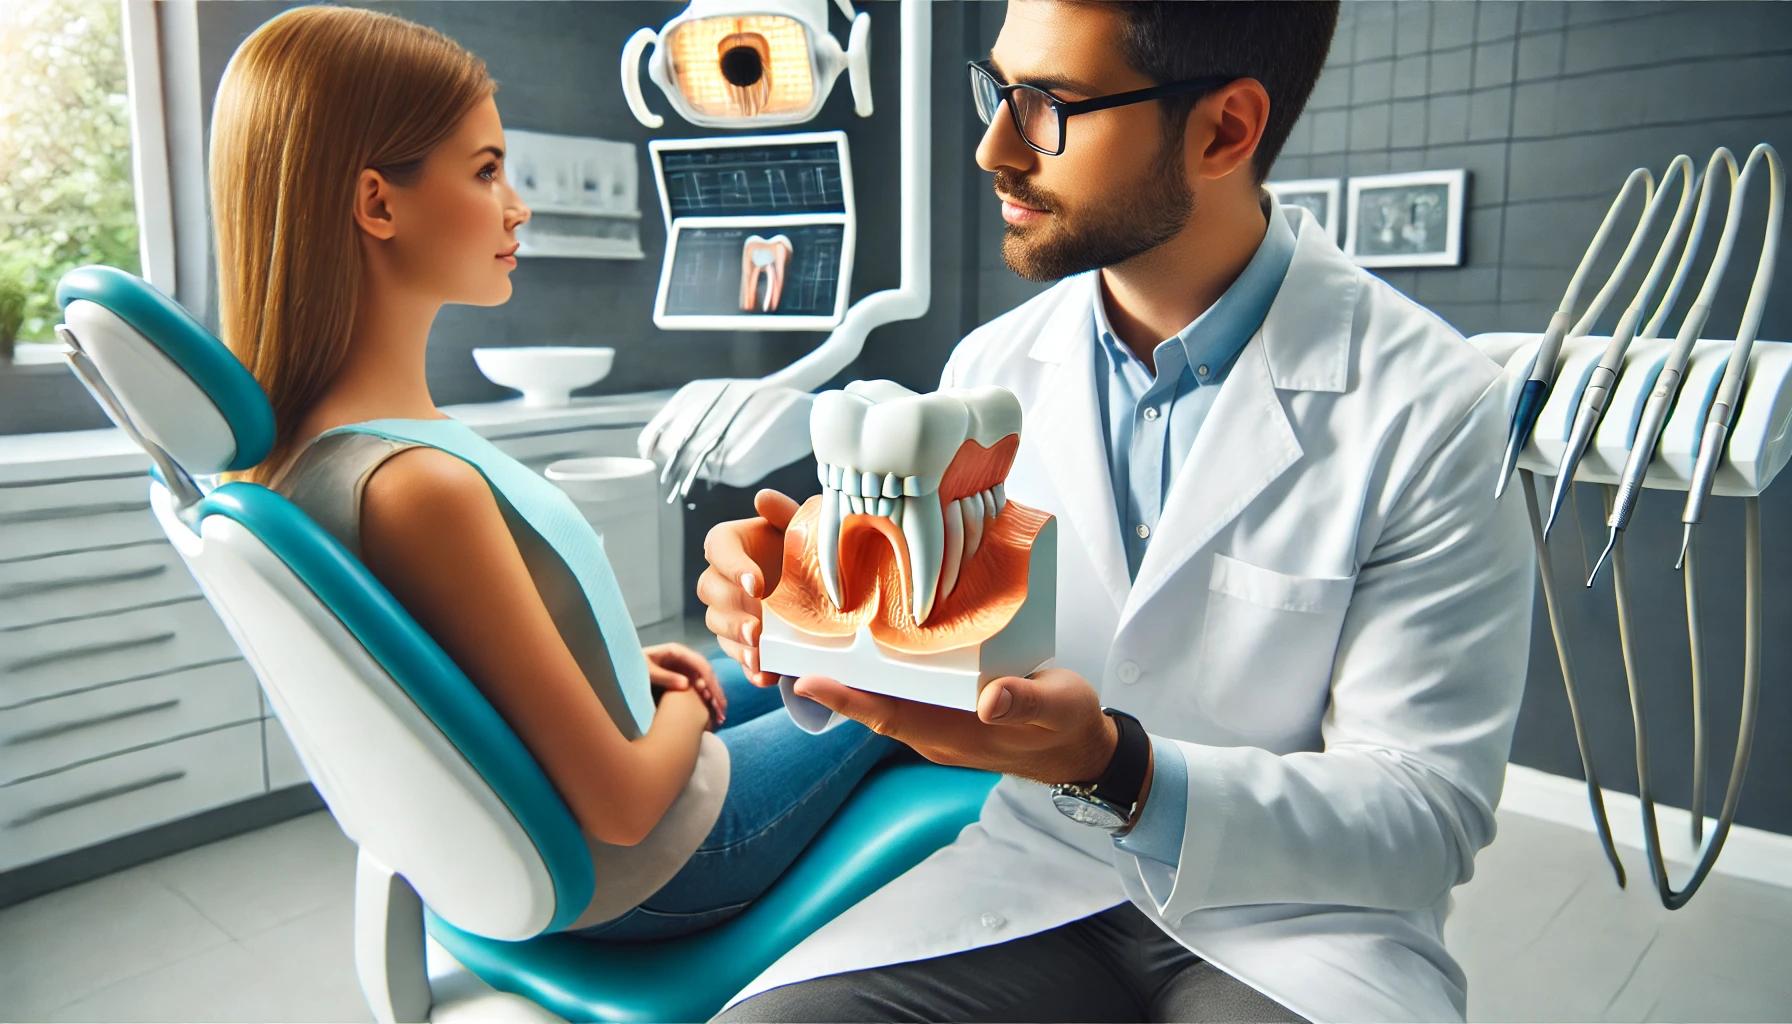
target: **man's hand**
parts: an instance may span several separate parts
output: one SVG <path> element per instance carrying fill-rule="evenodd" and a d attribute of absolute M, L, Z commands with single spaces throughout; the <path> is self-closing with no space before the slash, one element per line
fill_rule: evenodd
<path fill-rule="evenodd" d="M 821 677 L 803 677 L 795 683 L 796 692 L 908 745 L 931 761 L 992 771 L 1048 783 L 1088 783 L 1104 773 L 1118 744 L 1118 729 L 1102 710 L 1096 691 L 1083 677 L 1066 669 L 1045 669 L 1028 678 L 1006 677 L 989 682 L 980 693 L 975 713 L 870 693 Z"/>
<path fill-rule="evenodd" d="M 754 498 L 759 517 L 721 523 L 711 529 L 705 540 L 705 557 L 710 564 L 697 583 L 697 596 L 707 607 L 706 624 L 718 638 L 722 649 L 742 666 L 750 682 L 762 687 L 778 685 L 779 674 L 759 672 L 758 645 L 762 627 L 761 599 L 775 588 L 781 576 L 784 533 L 799 506 L 793 499 L 777 491 L 764 488 Z"/>
<path fill-rule="evenodd" d="M 674 642 L 644 647 L 651 685 L 665 691 L 695 690 L 709 708 L 713 726 L 719 727 L 725 720 L 727 700 L 711 665 L 706 658 L 687 646 Z"/>

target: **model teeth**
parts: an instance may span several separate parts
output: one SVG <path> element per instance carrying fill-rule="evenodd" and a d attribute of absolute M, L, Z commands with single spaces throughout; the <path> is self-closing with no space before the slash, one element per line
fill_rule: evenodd
<path fill-rule="evenodd" d="M 829 598 L 840 608 L 843 600 L 838 545 L 845 517 L 850 513 L 887 518 L 904 535 L 906 550 L 896 553 L 906 560 L 911 613 L 916 626 L 925 623 L 940 600 L 949 595 L 981 545 L 987 520 L 997 517 L 1006 503 L 1001 484 L 944 502 L 939 492 L 941 481 L 966 440 L 988 449 L 1020 430 L 1021 410 L 1014 394 L 998 387 L 947 390 L 921 396 L 891 381 L 862 381 L 817 395 L 811 418 L 811 434 L 824 493 L 819 537 L 820 567 Z"/>

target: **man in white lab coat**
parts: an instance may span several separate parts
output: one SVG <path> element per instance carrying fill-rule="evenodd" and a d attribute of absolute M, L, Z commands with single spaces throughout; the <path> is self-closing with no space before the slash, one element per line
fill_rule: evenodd
<path fill-rule="evenodd" d="M 908 743 L 933 760 L 1004 772 L 981 815 L 956 841 L 835 920 L 768 969 L 721 1015 L 724 1020 L 1443 1020 L 1463 1017 L 1467 981 L 1441 940 L 1451 888 L 1471 877 L 1475 853 L 1489 842 L 1526 666 L 1533 569 L 1521 499 L 1491 497 L 1509 410 L 1500 369 L 1438 318 L 1348 262 L 1310 214 L 1271 203 L 1259 187 L 1323 66 L 1338 8 L 1333 4 L 1114 4 L 1015 0 L 989 61 L 969 74 L 988 129 L 976 154 L 1003 201 L 1006 261 L 1021 275 L 1060 284 L 966 337 L 947 363 L 941 386 L 1004 385 L 1020 397 L 1026 421 L 1007 495 L 1060 518 L 1057 668 L 988 684 L 975 714 L 894 700 L 819 678 L 798 681 L 795 692 Z M 756 671 L 759 597 L 775 578 L 791 499 L 762 491 L 759 518 L 717 527 L 699 592 L 726 650 Z"/>

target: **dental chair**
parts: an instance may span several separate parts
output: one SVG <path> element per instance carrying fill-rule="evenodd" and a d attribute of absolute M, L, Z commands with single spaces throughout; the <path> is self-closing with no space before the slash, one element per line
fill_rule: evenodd
<path fill-rule="evenodd" d="M 892 766 L 872 774 L 770 893 L 733 920 L 685 938 L 644 944 L 602 944 L 560 934 L 585 908 L 594 889 L 593 867 L 580 829 L 541 768 L 467 677 L 358 561 L 281 494 L 243 481 L 205 489 L 195 480 L 254 466 L 267 454 L 274 437 L 273 414 L 261 388 L 227 349 L 179 306 L 137 277 L 106 267 L 84 267 L 65 276 L 57 292 L 67 322 L 57 328 L 73 368 L 110 417 L 154 462 L 150 495 L 155 515 L 253 668 L 307 773 L 358 852 L 354 943 L 358 978 L 373 1013 L 382 1022 L 473 1018 L 662 1021 L 704 1020 L 794 943 L 952 839 L 976 817 L 995 776 L 922 763 Z M 425 932 L 484 984 L 431 984 Z"/>

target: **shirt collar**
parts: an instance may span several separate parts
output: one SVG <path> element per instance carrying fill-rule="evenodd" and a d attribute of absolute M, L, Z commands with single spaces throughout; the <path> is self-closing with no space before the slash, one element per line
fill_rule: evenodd
<path fill-rule="evenodd" d="M 1214 304 L 1170 340 L 1180 341 L 1191 374 L 1204 365 L 1210 369 L 1205 377 L 1195 374 L 1199 383 L 1218 383 L 1233 360 L 1262 324 L 1281 286 L 1296 249 L 1296 237 L 1281 208 L 1267 190 L 1260 190 L 1260 198 L 1267 220 L 1266 233 L 1252 259 L 1226 292 Z M 1097 270 L 1093 298 L 1093 314 L 1097 339 L 1107 347 L 1116 367 L 1128 360 L 1138 362 L 1137 358 L 1114 334 L 1105 311 L 1102 287 Z"/>

